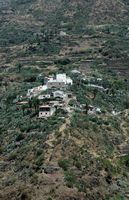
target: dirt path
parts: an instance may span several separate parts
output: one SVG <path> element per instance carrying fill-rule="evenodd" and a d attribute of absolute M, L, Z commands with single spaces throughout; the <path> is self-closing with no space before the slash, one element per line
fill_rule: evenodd
<path fill-rule="evenodd" d="M 72 116 L 69 116 L 69 117 L 65 119 L 65 121 L 59 128 L 58 132 L 54 132 L 50 135 L 49 136 L 46 142 L 45 143 L 48 147 L 47 146 L 47 150 L 45 154 L 45 159 L 46 163 L 53 162 L 53 159 L 52 159 L 54 156 L 54 163 L 55 161 L 55 164 L 58 159 L 59 158 L 61 157 L 61 147 L 62 142 L 64 139 L 66 135 L 65 136 L 65 131 L 70 124 L 70 117 Z M 59 145 L 58 143 L 59 140 Z M 56 157 L 57 159 L 55 159 Z"/>
<path fill-rule="evenodd" d="M 45 159 L 46 163 L 52 162 L 52 160 L 54 160 L 55 164 L 60 157 L 61 157 L 61 153 L 62 143 L 63 142 L 65 137 L 66 137 L 66 135 L 65 131 L 70 124 L 72 115 L 73 112 L 71 111 L 68 115 L 66 119 L 65 120 L 65 121 L 59 128 L 55 133 L 55 131 L 51 134 L 48 136 L 48 138 L 45 143 L 47 146 L 45 154 Z M 66 107 L 68 107 L 69 103 L 71 99 L 72 98 L 68 99 L 67 99 L 66 103 Z M 51 158 L 55 157 L 54 158 L 54 159 Z"/>
<path fill-rule="evenodd" d="M 124 137 L 126 138 L 124 142 L 125 143 L 123 143 L 119 146 L 121 147 L 125 146 L 128 142 L 129 141 L 128 132 L 127 134 L 128 131 L 126 126 L 125 128 L 125 126 L 127 122 L 125 121 L 127 118 L 129 114 L 129 110 L 126 110 L 125 113 L 124 119 L 126 119 L 122 121 L 120 125 L 120 127 L 123 132 Z"/>

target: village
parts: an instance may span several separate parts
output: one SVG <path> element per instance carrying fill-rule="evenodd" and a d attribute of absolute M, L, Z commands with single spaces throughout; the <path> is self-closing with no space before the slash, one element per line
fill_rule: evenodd
<path fill-rule="evenodd" d="M 82 74 L 80 71 L 76 70 L 72 70 L 71 73 L 71 77 L 67 76 L 66 73 L 59 73 L 50 75 L 43 78 L 43 84 L 33 88 L 29 89 L 28 90 L 25 97 L 21 96 L 18 96 L 17 99 L 16 103 L 24 108 L 25 105 L 28 105 L 34 98 L 38 103 L 38 112 L 37 117 L 40 119 L 46 119 L 54 115 L 58 109 L 65 111 L 69 116 L 73 111 L 77 111 L 82 112 L 86 114 L 92 115 L 97 113 L 101 114 L 101 109 L 98 107 L 85 103 L 81 103 L 77 101 L 76 95 L 72 92 L 71 88 L 74 84 L 74 81 L 78 78 L 76 77 L 80 77 L 80 81 L 86 81 L 91 79 L 92 78 L 94 77 L 90 77 L 90 79 Z M 89 81 L 87 85 L 88 88 L 94 88 L 95 90 L 99 90 L 103 92 L 107 91 L 107 89 L 103 88 L 104 87 L 99 84 L 94 84 Z M 102 79 L 98 78 L 96 79 L 98 83 L 101 83 Z M 74 105 L 69 102 L 73 102 L 74 100 Z"/>
<path fill-rule="evenodd" d="M 69 86 L 73 84 L 73 82 L 71 78 L 66 76 L 65 72 L 64 74 L 56 74 L 56 76 L 52 75 L 53 76 L 45 77 L 44 80 L 44 85 L 30 89 L 29 89 L 27 93 L 27 97 L 30 99 L 36 96 L 40 103 L 39 110 L 39 118 L 46 118 L 52 116 L 55 112 L 57 108 L 67 109 L 69 100 L 71 98 L 71 94 L 67 92 L 68 85 Z"/>

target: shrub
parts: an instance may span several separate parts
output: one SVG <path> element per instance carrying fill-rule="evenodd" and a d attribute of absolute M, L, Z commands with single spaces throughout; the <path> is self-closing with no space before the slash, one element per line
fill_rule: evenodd
<path fill-rule="evenodd" d="M 24 139 L 24 135 L 21 133 L 16 136 L 16 140 L 17 142 L 23 140 Z"/>
<path fill-rule="evenodd" d="M 52 198 L 50 197 L 48 198 L 46 199 L 48 200 L 52 200 Z"/>
<path fill-rule="evenodd" d="M 75 185 L 76 179 L 75 175 L 71 170 L 70 172 L 66 172 L 65 175 L 65 180 L 68 187 L 73 187 L 74 183 Z"/>
<path fill-rule="evenodd" d="M 37 159 L 35 163 L 39 168 L 43 163 L 44 159 L 44 155 L 42 153 Z"/>
<path fill-rule="evenodd" d="M 70 63 L 71 62 L 68 58 L 65 58 L 57 60 L 53 63 L 57 64 L 66 65 Z"/>
<path fill-rule="evenodd" d="M 42 154 L 43 150 L 41 149 L 37 149 L 36 154 L 36 156 L 40 156 Z"/>
<path fill-rule="evenodd" d="M 129 155 L 125 155 L 127 156 L 123 156 L 120 161 L 121 164 L 125 166 L 129 169 Z"/>
<path fill-rule="evenodd" d="M 65 171 L 67 171 L 69 166 L 69 161 L 65 159 L 63 160 L 59 160 L 58 163 L 59 167 L 60 167 Z"/>
<path fill-rule="evenodd" d="M 9 156 L 8 159 L 9 161 L 14 160 L 17 158 L 17 153 L 16 152 L 12 152 Z"/>
<path fill-rule="evenodd" d="M 81 169 L 81 163 L 78 159 L 76 162 L 75 160 L 75 165 L 80 171 Z"/>

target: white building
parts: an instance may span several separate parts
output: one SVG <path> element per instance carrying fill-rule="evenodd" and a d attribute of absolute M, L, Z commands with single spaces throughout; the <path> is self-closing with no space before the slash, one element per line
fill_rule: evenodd
<path fill-rule="evenodd" d="M 36 87 L 33 88 L 28 90 L 27 95 L 28 99 L 29 98 L 35 97 L 41 94 L 41 92 L 48 90 L 46 89 L 57 88 L 63 88 L 67 86 L 68 85 L 72 85 L 73 83 L 72 79 L 69 77 L 67 77 L 65 73 L 61 74 L 57 74 L 55 78 L 54 76 L 49 77 L 45 77 L 45 85 L 43 85 Z M 42 97 L 40 96 L 39 98 L 42 98 L 43 96 Z"/>
<path fill-rule="evenodd" d="M 101 109 L 97 107 L 95 107 L 91 105 L 89 105 L 88 114 L 91 115 L 98 113 L 99 115 L 101 113 Z"/>
<path fill-rule="evenodd" d="M 35 87 L 31 89 L 28 90 L 27 95 L 28 98 L 36 97 L 38 95 L 42 92 L 47 90 L 47 86 L 45 85 L 41 86 L 43 85 L 36 87 Z"/>
<path fill-rule="evenodd" d="M 56 74 L 56 80 L 60 82 L 63 82 L 67 83 L 67 77 L 65 73 L 61 74 Z"/>
<path fill-rule="evenodd" d="M 73 80 L 69 77 L 67 77 L 66 84 L 71 85 L 73 84 Z"/>
<path fill-rule="evenodd" d="M 63 31 L 60 31 L 60 36 L 63 36 L 61 37 L 66 36 L 67 36 L 67 33 Z"/>
<path fill-rule="evenodd" d="M 62 98 L 64 101 L 67 97 L 67 93 L 66 95 L 63 91 L 58 90 L 56 91 L 55 91 L 52 93 L 54 98 Z"/>
<path fill-rule="evenodd" d="M 50 94 L 47 94 L 43 95 L 39 95 L 38 98 L 39 100 L 50 99 L 51 97 L 51 95 Z"/>
<path fill-rule="evenodd" d="M 62 88 L 66 86 L 67 85 L 72 85 L 73 83 L 72 79 L 69 77 L 67 77 L 65 73 L 61 74 L 56 74 L 56 78 L 52 78 L 54 77 L 49 78 L 46 84 L 48 88 L 52 88 L 53 87 L 58 88 Z"/>
<path fill-rule="evenodd" d="M 65 107 L 65 103 L 62 101 L 51 101 L 50 100 L 49 105 L 53 105 L 52 106 L 60 108 Z"/>
<path fill-rule="evenodd" d="M 63 83 L 68 84 L 72 85 L 73 83 L 72 79 L 69 77 L 67 77 L 65 73 L 61 74 L 57 74 L 56 76 L 56 80 L 60 82 L 65 82 Z"/>
<path fill-rule="evenodd" d="M 56 110 L 54 106 L 44 105 L 42 106 L 40 106 L 39 109 L 39 118 L 47 118 L 51 116 L 55 113 Z"/>
<path fill-rule="evenodd" d="M 75 69 L 70 72 L 73 74 L 81 74 L 81 72 Z"/>

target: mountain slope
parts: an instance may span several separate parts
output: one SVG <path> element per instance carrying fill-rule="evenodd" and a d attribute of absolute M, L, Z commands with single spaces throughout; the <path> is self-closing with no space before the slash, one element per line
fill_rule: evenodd
<path fill-rule="evenodd" d="M 128 80 L 129 74 L 129 26 L 128 22 L 129 18 L 129 0 L 0 0 L 0 199 L 5 200 L 114 200 L 127 200 L 129 195 L 128 189 L 129 171 L 129 90 Z M 52 118 L 40 120 L 38 117 L 38 104 L 35 108 L 35 99 L 31 102 L 26 98 L 27 90 L 43 84 L 43 78 L 50 75 L 59 73 L 65 73 L 73 79 L 73 86 L 68 89 L 68 93 L 72 94 L 68 107 L 72 111 L 69 113 L 59 109 Z M 87 106 L 102 110 L 87 115 Z M 72 74 L 72 69 L 79 70 L 81 75 Z M 28 101 L 28 105 L 21 105 L 19 98 L 23 100 L 22 104 Z M 101 89 L 97 89 L 90 87 L 96 85 Z"/>

